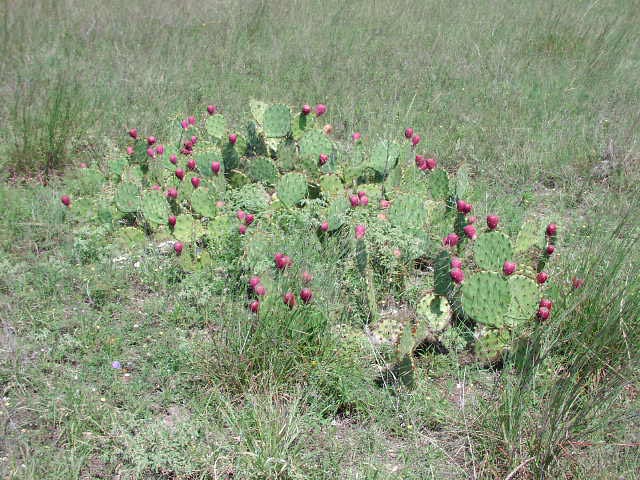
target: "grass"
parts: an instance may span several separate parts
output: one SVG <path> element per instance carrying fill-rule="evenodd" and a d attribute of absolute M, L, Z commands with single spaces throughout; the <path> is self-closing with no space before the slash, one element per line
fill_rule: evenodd
<path fill-rule="evenodd" d="M 13 479 L 168 478 L 376 479 L 397 478 L 638 478 L 640 416 L 638 362 L 640 309 L 637 207 L 640 128 L 640 11 L 633 1 L 461 2 L 219 2 L 199 3 L 3 0 L 0 51 L 0 159 L 7 181 L 0 185 L 0 249 L 0 392 L 0 476 Z M 230 267 L 228 277 L 207 269 L 185 277 L 167 258 L 141 250 L 139 266 L 126 268 L 115 261 L 120 247 L 90 221 L 70 231 L 59 205 L 59 192 L 90 198 L 100 196 L 102 179 L 85 175 L 75 167 L 83 161 L 103 173 L 114 148 L 121 148 L 128 127 L 163 136 L 184 116 L 215 102 L 235 124 L 247 116 L 251 97 L 294 104 L 325 102 L 338 139 L 355 131 L 391 139 L 409 125 L 422 133 L 424 148 L 449 169 L 465 163 L 472 167 L 478 215 L 494 210 L 515 219 L 525 202 L 533 214 L 559 220 L 563 233 L 555 276 L 586 278 L 585 288 L 573 291 L 560 284 L 551 291 L 556 310 L 550 322 L 531 332 L 530 341 L 514 350 L 500 371 L 465 362 L 465 353 L 453 345 L 447 355 L 427 354 L 419 359 L 416 389 L 393 391 L 376 386 L 371 367 L 379 361 L 374 352 L 361 356 L 352 338 L 336 334 L 335 319 L 355 323 L 361 312 L 341 296 L 341 287 L 357 295 L 357 282 L 332 269 L 315 273 L 317 303 L 296 317 L 276 309 L 256 325 L 246 321 L 243 266 L 233 263 L 233 252 L 220 252 L 220 266 Z M 343 247 L 339 241 L 320 249 L 294 236 L 286 239 L 286 250 L 311 270 Z M 397 295 L 411 304 L 421 292 L 401 291 Z"/>

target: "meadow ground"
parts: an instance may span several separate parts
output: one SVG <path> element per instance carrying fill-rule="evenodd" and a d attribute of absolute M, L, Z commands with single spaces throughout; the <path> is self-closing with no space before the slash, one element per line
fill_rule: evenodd
<path fill-rule="evenodd" d="M 640 4 L 631 0 L 579 1 L 292 1 L 200 2 L 3 0 L 0 4 L 0 163 L 1 167 L 0 266 L 0 476 L 13 479 L 402 478 L 504 478 L 631 479 L 640 477 L 640 412 L 638 354 L 640 332 L 639 223 L 637 219 L 640 146 Z M 78 172 L 81 161 L 104 173 L 115 148 L 123 148 L 128 127 L 166 137 L 179 119 L 215 102 L 233 125 L 249 117 L 250 98 L 296 105 L 325 102 L 336 140 L 346 140 L 357 129 L 365 138 L 395 138 L 409 124 L 422 134 L 424 148 L 451 172 L 463 163 L 471 168 L 477 212 L 512 212 L 525 203 L 531 215 L 554 219 L 563 228 L 555 274 L 587 279 L 579 294 L 556 299 L 557 314 L 535 336 L 546 361 L 527 363 L 526 355 L 496 370 L 468 360 L 464 352 L 428 353 L 417 359 L 417 386 L 411 391 L 382 389 L 370 381 L 365 364 L 335 339 L 325 339 L 309 351 L 293 343 L 297 358 L 271 348 L 266 338 L 256 340 L 246 328 L 246 309 L 219 271 L 184 276 L 158 255 L 126 269 L 112 259 L 119 253 L 93 225 L 69 227 L 59 202 L 61 192 L 89 198 L 100 196 L 103 184 L 89 181 Z M 338 273 L 327 270 L 317 281 L 329 292 Z M 303 239 L 293 240 L 291 250 L 303 250 Z M 245 361 L 263 362 L 260 370 Z"/>

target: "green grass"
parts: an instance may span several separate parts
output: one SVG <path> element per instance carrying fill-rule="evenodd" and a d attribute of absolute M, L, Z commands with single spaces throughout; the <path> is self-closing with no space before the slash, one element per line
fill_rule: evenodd
<path fill-rule="evenodd" d="M 178 478 L 334 479 L 443 478 L 638 478 L 640 414 L 638 364 L 640 289 L 637 221 L 635 217 L 640 149 L 640 10 L 634 1 L 459 2 L 185 2 L 5 1 L 0 2 L 0 164 L 8 181 L 0 185 L 0 267 L 0 476 L 13 479 Z M 226 278 L 216 269 L 182 277 L 174 262 L 144 251 L 138 266 L 113 262 L 120 254 L 107 233 L 89 224 L 71 231 L 58 202 L 59 192 L 90 198 L 100 192 L 102 180 L 85 176 L 75 168 L 83 160 L 104 173 L 113 148 L 123 148 L 128 127 L 163 136 L 186 114 L 204 115 L 204 105 L 215 102 L 235 124 L 247 116 L 251 98 L 295 104 L 325 102 L 338 139 L 358 129 L 364 136 L 397 137 L 408 124 L 422 134 L 424 149 L 449 169 L 465 163 L 472 168 L 478 216 L 493 210 L 515 219 L 523 199 L 535 214 L 560 220 L 563 232 L 556 276 L 587 278 L 585 288 L 570 293 L 561 285 L 551 292 L 557 313 L 508 359 L 500 372 L 465 361 L 465 353 L 452 348 L 448 355 L 427 354 L 418 360 L 417 387 L 411 392 L 380 389 L 373 380 L 374 351 L 362 358 L 350 342 L 334 334 L 333 318 L 355 323 L 360 312 L 340 297 L 339 286 L 358 292 L 358 284 L 338 285 L 341 271 L 315 272 L 321 302 L 296 318 L 278 310 L 257 325 L 247 322 L 240 265 Z M 287 247 L 310 268 L 340 251 L 341 243 L 314 250 L 300 238 L 290 238 Z M 421 292 L 404 291 L 396 293 L 409 303 Z"/>

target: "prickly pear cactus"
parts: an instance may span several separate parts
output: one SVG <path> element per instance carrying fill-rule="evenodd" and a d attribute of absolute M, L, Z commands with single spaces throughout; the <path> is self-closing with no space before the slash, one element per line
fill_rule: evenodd
<path fill-rule="evenodd" d="M 439 295 L 448 295 L 453 288 L 453 283 L 450 276 L 450 266 L 451 258 L 448 252 L 442 249 L 436 256 L 434 260 L 434 292 Z"/>
<path fill-rule="evenodd" d="M 394 168 L 396 165 L 401 152 L 400 147 L 394 142 L 386 141 L 382 141 L 377 144 L 372 153 L 370 161 L 370 166 L 376 171 L 381 174 L 385 174 Z"/>
<path fill-rule="evenodd" d="M 542 247 L 544 239 L 540 232 L 542 231 L 538 221 L 533 220 L 528 220 L 522 225 L 516 239 L 515 246 L 515 251 L 518 253 L 522 253 L 527 251 L 534 247 Z"/>
<path fill-rule="evenodd" d="M 226 130 L 226 121 L 223 115 L 219 114 L 215 114 L 207 118 L 205 125 L 207 132 L 212 138 L 218 141 L 222 140 L 224 138 Z"/>
<path fill-rule="evenodd" d="M 235 145 L 228 142 L 224 145 L 222 155 L 224 164 L 224 168 L 225 172 L 229 172 L 234 169 L 238 168 L 240 156 Z"/>
<path fill-rule="evenodd" d="M 346 215 L 349 209 L 349 204 L 346 198 L 342 196 L 335 198 L 329 205 L 326 212 L 326 221 L 328 222 L 330 231 L 334 231 L 338 229 L 344 224 L 346 219 Z"/>
<path fill-rule="evenodd" d="M 485 328 L 480 328 L 478 334 L 474 348 L 476 356 L 481 363 L 490 364 L 495 363 L 501 360 L 504 352 L 508 347 L 510 340 L 510 336 L 508 331 L 503 329 Z"/>
<path fill-rule="evenodd" d="M 434 335 L 446 329 L 449 325 L 451 314 L 451 308 L 446 298 L 438 295 L 429 294 L 422 298 L 418 304 L 416 311 L 418 328 L 416 332 L 417 341 L 420 342 L 428 335 Z"/>
<path fill-rule="evenodd" d="M 255 99 L 251 99 L 249 103 L 251 112 L 254 118 L 258 125 L 262 126 L 264 123 L 265 112 L 270 106 L 266 103 Z"/>
<path fill-rule="evenodd" d="M 274 163 L 270 158 L 264 157 L 257 157 L 252 159 L 248 160 L 247 172 L 252 179 L 270 185 L 275 184 L 279 176 L 278 170 Z"/>
<path fill-rule="evenodd" d="M 389 209 L 389 218 L 391 223 L 402 228 L 406 228 L 421 229 L 428 220 L 428 210 L 425 206 L 424 200 L 412 194 L 404 194 L 397 197 Z"/>
<path fill-rule="evenodd" d="M 313 128 L 315 122 L 314 121 L 312 115 L 303 115 L 302 113 L 298 113 L 292 120 L 292 134 L 293 138 L 297 141 L 301 139 L 306 132 Z"/>
<path fill-rule="evenodd" d="M 307 184 L 305 176 L 299 173 L 289 173 L 281 177 L 277 183 L 276 188 L 278 199 L 284 204 L 290 207 L 294 206 L 306 196 L 307 192 Z"/>
<path fill-rule="evenodd" d="M 165 197 L 162 192 L 152 190 L 145 193 L 142 199 L 141 207 L 144 218 L 150 223 L 157 225 L 166 224 L 169 213 L 169 206 Z"/>
<path fill-rule="evenodd" d="M 118 209 L 124 213 L 134 213 L 138 211 L 140 207 L 140 190 L 137 185 L 130 183 L 121 183 L 118 187 L 115 194 L 115 202 Z"/>
<path fill-rule="evenodd" d="M 207 188 L 202 187 L 195 190 L 192 194 L 190 199 L 192 210 L 199 215 L 210 218 L 216 216 L 217 212 L 216 204 L 216 200 Z"/>
<path fill-rule="evenodd" d="M 329 174 L 321 176 L 319 182 L 322 195 L 326 200 L 328 200 L 344 194 L 344 186 L 340 178 L 336 175 Z"/>
<path fill-rule="evenodd" d="M 462 294 L 461 303 L 465 314 L 480 323 L 486 325 L 494 327 L 500 327 L 504 325 L 506 316 L 508 312 L 511 298 L 509 283 L 501 274 L 489 272 L 480 272 L 471 275 L 466 279 L 461 289 Z"/>
<path fill-rule="evenodd" d="M 330 139 L 326 136 L 322 130 L 311 130 L 303 135 L 299 142 L 300 154 L 302 157 L 309 158 L 315 161 L 318 159 L 320 154 L 325 154 L 330 155 L 333 150 L 333 145 Z"/>
<path fill-rule="evenodd" d="M 537 283 L 529 278 L 519 275 L 511 275 L 508 280 L 511 300 L 507 314 L 507 321 L 512 327 L 523 321 L 532 318 L 536 311 L 541 295 L 541 290 Z"/>
<path fill-rule="evenodd" d="M 500 271 L 505 261 L 512 260 L 513 256 L 513 250 L 509 238 L 504 234 L 498 231 L 494 231 L 480 235 L 476 241 L 473 248 L 474 254 L 474 260 L 479 267 L 487 270 L 496 271 Z"/>
<path fill-rule="evenodd" d="M 447 172 L 440 168 L 432 171 L 429 176 L 429 182 L 431 194 L 434 200 L 447 200 L 450 194 L 449 189 L 449 180 Z"/>
<path fill-rule="evenodd" d="M 456 174 L 456 197 L 460 199 L 467 197 L 467 194 L 470 190 L 470 174 L 469 167 L 465 165 L 461 165 Z"/>
<path fill-rule="evenodd" d="M 190 215 L 185 214 L 181 215 L 178 215 L 176 219 L 176 223 L 173 230 L 173 234 L 176 240 L 181 242 L 186 243 L 190 242 L 195 239 L 196 232 L 194 218 Z"/>
<path fill-rule="evenodd" d="M 286 137 L 291 131 L 291 113 L 289 107 L 281 104 L 272 105 L 264 111 L 264 121 L 263 125 L 265 133 L 267 137 Z"/>

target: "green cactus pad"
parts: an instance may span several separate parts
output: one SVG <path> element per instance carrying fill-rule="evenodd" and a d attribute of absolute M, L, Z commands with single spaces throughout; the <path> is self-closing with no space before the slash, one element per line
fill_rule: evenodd
<path fill-rule="evenodd" d="M 222 154 L 218 148 L 208 148 L 207 150 L 199 151 L 193 156 L 198 166 L 198 170 L 202 176 L 206 178 L 214 176 L 211 166 L 212 162 L 216 161 L 221 163 L 221 169 L 218 175 L 223 175 L 224 171 L 223 164 L 224 166 L 224 160 Z"/>
<path fill-rule="evenodd" d="M 511 301 L 507 315 L 507 319 L 512 326 L 522 321 L 532 318 L 536 311 L 541 294 L 540 288 L 535 281 L 520 275 L 511 275 L 508 280 L 511 296 Z"/>
<path fill-rule="evenodd" d="M 147 242 L 144 232 L 140 229 L 132 227 L 125 227 L 116 230 L 113 237 L 112 245 L 118 252 L 138 250 L 143 249 Z"/>
<path fill-rule="evenodd" d="M 423 227 L 428 217 L 428 212 L 422 199 L 412 194 L 404 194 L 395 198 L 389 210 L 389 219 L 393 225 L 403 228 L 412 228 L 419 229 Z"/>
<path fill-rule="evenodd" d="M 176 221 L 173 232 L 175 239 L 181 242 L 186 243 L 190 242 L 195 239 L 195 223 L 193 217 L 190 215 L 185 214 L 181 215 L 178 215 Z"/>
<path fill-rule="evenodd" d="M 344 193 L 344 186 L 340 178 L 336 175 L 327 174 L 320 177 L 320 181 L 319 182 L 322 194 L 325 199 L 333 198 Z"/>
<path fill-rule="evenodd" d="M 400 147 L 394 142 L 386 141 L 382 141 L 377 144 L 372 153 L 370 161 L 370 166 L 376 171 L 381 174 L 386 174 L 395 167 L 401 152 Z"/>
<path fill-rule="evenodd" d="M 354 192 L 364 191 L 367 196 L 369 201 L 369 205 L 375 208 L 379 208 L 379 203 L 382 197 L 381 185 L 372 183 L 370 184 L 360 184 L 354 187 Z"/>
<path fill-rule="evenodd" d="M 257 157 L 248 160 L 248 166 L 247 171 L 250 177 L 257 181 L 270 185 L 275 184 L 279 175 L 277 167 L 271 159 L 266 157 Z"/>
<path fill-rule="evenodd" d="M 300 156 L 314 160 L 318 159 L 320 154 L 324 154 L 331 155 L 333 149 L 333 145 L 330 139 L 326 136 L 322 130 L 310 130 L 299 140 Z"/>
<path fill-rule="evenodd" d="M 373 343 L 380 345 L 397 345 L 403 330 L 403 324 L 396 317 L 390 316 L 383 317 L 376 323 L 371 325 L 371 335 Z"/>
<path fill-rule="evenodd" d="M 347 199 L 341 196 L 336 198 L 330 203 L 326 213 L 326 219 L 329 225 L 329 230 L 333 231 L 341 227 L 345 223 L 346 214 L 349 209 L 349 203 Z"/>
<path fill-rule="evenodd" d="M 412 324 L 408 324 L 403 326 L 402 330 L 398 339 L 397 348 L 397 352 L 401 355 L 411 355 L 415 347 L 415 338 L 414 333 L 412 329 Z"/>
<path fill-rule="evenodd" d="M 225 172 L 229 172 L 234 169 L 238 168 L 240 156 L 235 146 L 228 142 L 224 145 L 222 154 Z"/>
<path fill-rule="evenodd" d="M 257 213 L 265 211 L 269 208 L 270 201 L 270 197 L 261 184 L 251 183 L 243 186 L 238 190 L 233 192 L 233 203 L 236 208 L 240 208 L 251 213 Z"/>
<path fill-rule="evenodd" d="M 190 199 L 192 210 L 202 216 L 211 218 L 217 215 L 216 199 L 207 188 L 200 187 L 193 192 Z"/>
<path fill-rule="evenodd" d="M 419 326 L 425 326 L 428 332 L 433 333 L 444 330 L 449 324 L 451 316 L 451 308 L 448 302 L 444 296 L 434 295 L 430 294 L 422 298 L 417 307 L 416 312 Z M 423 339 L 418 338 L 419 342 Z M 418 335 L 423 337 L 425 335 Z"/>
<path fill-rule="evenodd" d="M 226 121 L 223 115 L 219 114 L 216 114 L 208 117 L 205 123 L 206 129 L 208 134 L 216 140 L 220 141 L 225 137 L 226 127 Z"/>
<path fill-rule="evenodd" d="M 402 356 L 391 369 L 391 377 L 396 381 L 401 383 L 406 389 L 411 389 L 415 387 L 415 377 L 414 373 L 415 367 L 413 357 L 407 354 Z"/>
<path fill-rule="evenodd" d="M 462 294 L 462 304 L 465 314 L 482 324 L 496 327 L 500 327 L 504 324 L 505 318 L 509 308 L 510 300 L 510 290 L 508 282 L 502 274 L 489 272 L 479 272 L 471 275 L 466 279 L 461 288 Z"/>
<path fill-rule="evenodd" d="M 144 218 L 149 222 L 157 225 L 161 225 L 166 223 L 170 212 L 169 205 L 163 193 L 158 191 L 153 190 L 145 193 L 142 199 L 141 207 Z"/>
<path fill-rule="evenodd" d="M 255 99 L 251 99 L 249 103 L 251 112 L 255 120 L 258 125 L 263 125 L 264 123 L 265 112 L 269 106 L 267 103 Z"/>
<path fill-rule="evenodd" d="M 314 123 L 314 118 L 310 115 L 303 115 L 302 113 L 298 113 L 292 120 L 292 134 L 293 138 L 297 141 L 301 139 L 306 132 L 313 127 Z"/>
<path fill-rule="evenodd" d="M 475 242 L 473 249 L 474 253 L 474 259 L 476 263 L 480 268 L 493 271 L 501 271 L 505 261 L 512 260 L 513 256 L 513 250 L 509 238 L 501 232 L 497 231 L 493 231 L 487 233 L 481 234 Z"/>
<path fill-rule="evenodd" d="M 128 164 L 128 159 L 125 157 L 117 157 L 119 158 L 114 158 L 109 161 L 108 165 L 110 178 L 116 179 L 119 182 L 123 171 Z"/>
<path fill-rule="evenodd" d="M 264 113 L 264 122 L 263 124 L 265 133 L 267 137 L 286 137 L 291 131 L 291 113 L 288 106 L 280 104 L 269 106 Z"/>
<path fill-rule="evenodd" d="M 523 223 L 517 236 L 515 244 L 515 253 L 523 253 L 534 247 L 538 247 L 542 248 L 544 245 L 544 232 L 538 221 L 533 220 L 528 220 Z"/>
<path fill-rule="evenodd" d="M 277 183 L 276 188 L 278 199 L 284 204 L 290 207 L 294 206 L 306 196 L 307 192 L 307 184 L 305 176 L 299 173 L 289 173 L 281 177 Z"/>
<path fill-rule="evenodd" d="M 510 337 L 509 332 L 505 330 L 489 329 L 482 329 L 480 334 L 475 343 L 474 350 L 477 357 L 481 363 L 488 364 L 497 362 L 502 358 L 504 351 L 508 348 L 510 341 Z"/>
<path fill-rule="evenodd" d="M 470 186 L 470 170 L 468 166 L 462 165 L 458 170 L 456 174 L 456 197 L 460 199 L 464 199 L 468 195 Z"/>
<path fill-rule="evenodd" d="M 127 165 L 123 170 L 121 174 L 121 183 L 131 183 L 137 185 L 141 185 L 143 181 L 145 175 L 140 166 L 136 165 Z"/>
<path fill-rule="evenodd" d="M 449 187 L 449 180 L 447 172 L 444 170 L 439 168 L 432 171 L 429 175 L 429 184 L 432 197 L 435 200 L 445 200 L 450 196 Z"/>
<path fill-rule="evenodd" d="M 451 267 L 450 266 L 451 258 L 448 252 L 442 249 L 436 256 L 434 260 L 434 292 L 438 295 L 448 295 L 454 286 L 450 276 Z"/>
<path fill-rule="evenodd" d="M 140 190 L 137 185 L 130 183 L 123 183 L 118 186 L 115 195 L 115 202 L 118 209 L 124 213 L 134 213 L 138 211 L 140 207 Z"/>

